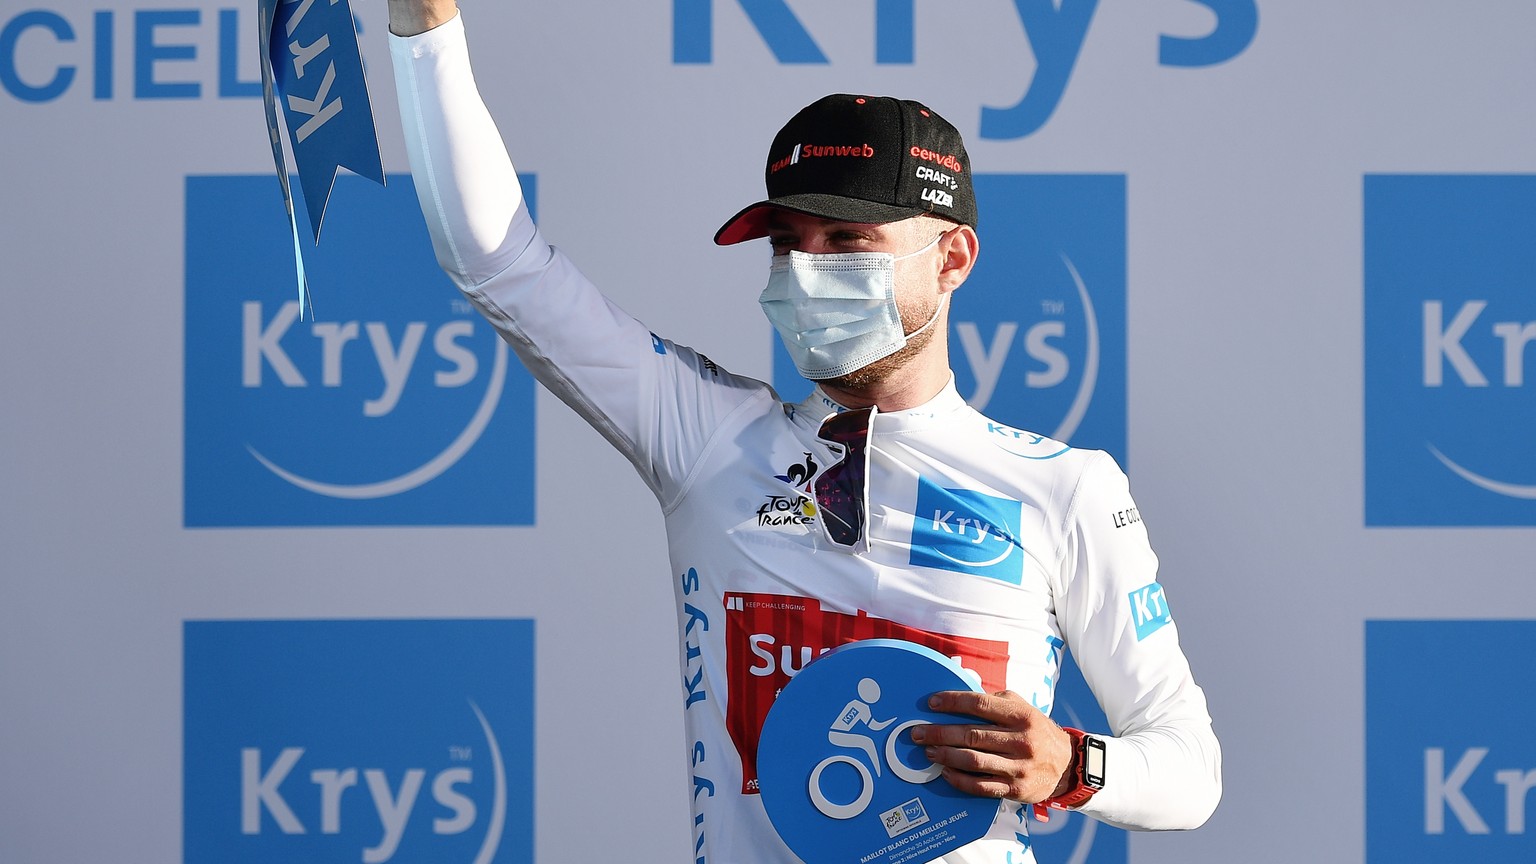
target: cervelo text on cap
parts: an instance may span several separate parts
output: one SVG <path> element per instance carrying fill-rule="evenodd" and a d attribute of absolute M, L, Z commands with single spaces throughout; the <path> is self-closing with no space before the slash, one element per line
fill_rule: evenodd
<path fill-rule="evenodd" d="M 769 152 L 765 175 L 768 197 L 741 210 L 717 231 L 714 242 L 723 246 L 766 236 L 766 218 L 777 207 L 837 221 L 887 223 L 926 213 L 975 227 L 977 219 L 970 164 L 959 130 L 918 101 L 834 93 L 800 110 L 778 133 Z"/>

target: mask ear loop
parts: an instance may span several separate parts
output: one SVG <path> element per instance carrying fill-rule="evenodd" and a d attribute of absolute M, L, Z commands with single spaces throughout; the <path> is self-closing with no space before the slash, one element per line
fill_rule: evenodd
<path fill-rule="evenodd" d="M 904 333 L 904 340 L 908 341 L 926 331 L 934 325 L 946 307 L 950 292 L 946 292 L 930 318 L 922 325 L 911 333 Z M 925 246 L 911 253 L 898 257 L 892 260 L 901 260 L 921 254 L 932 248 L 942 239 L 958 229 L 958 225 L 956 228 L 943 231 Z"/>
<path fill-rule="evenodd" d="M 951 233 L 954 229 L 948 229 L 941 232 L 932 240 L 924 246 L 912 252 L 899 256 L 894 256 L 892 260 L 897 261 L 904 260 L 924 253 L 931 249 L 944 237 Z"/>
<path fill-rule="evenodd" d="M 932 327 L 939 318 L 941 314 L 947 305 L 949 294 L 947 293 L 941 296 L 941 301 L 928 321 L 912 332 L 904 335 L 905 340 L 909 341 L 913 338 L 923 333 Z"/>

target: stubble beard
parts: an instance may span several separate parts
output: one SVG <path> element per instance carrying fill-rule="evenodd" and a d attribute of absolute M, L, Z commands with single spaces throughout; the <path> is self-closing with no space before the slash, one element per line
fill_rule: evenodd
<path fill-rule="evenodd" d="M 845 374 L 825 379 L 819 379 L 818 383 L 849 391 L 864 391 L 887 381 L 926 349 L 933 339 L 937 330 L 948 322 L 934 320 L 932 326 L 920 333 L 908 336 L 905 345 L 892 354 Z M 940 300 L 935 299 L 920 309 L 900 310 L 904 334 L 914 333 L 937 314 Z"/>

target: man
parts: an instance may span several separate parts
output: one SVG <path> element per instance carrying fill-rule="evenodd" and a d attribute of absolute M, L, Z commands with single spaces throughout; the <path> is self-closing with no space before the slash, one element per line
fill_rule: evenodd
<path fill-rule="evenodd" d="M 1113 825 L 1149 829 L 1192 828 L 1206 821 L 1220 796 L 1220 749 L 1172 624 L 1138 631 L 1128 596 L 1159 586 L 1143 523 L 1112 519 L 1133 506 L 1124 475 L 1109 456 L 1025 434 L 1003 435 L 957 395 L 947 361 L 947 303 L 969 274 L 979 250 L 969 164 L 958 131 L 923 105 L 881 97 L 830 96 L 803 109 L 781 131 L 768 155 L 768 197 L 731 218 L 715 237 L 722 244 L 767 236 L 775 253 L 761 303 L 801 372 L 819 384 L 799 405 L 784 405 L 765 383 L 730 374 L 697 352 L 656 336 L 605 299 L 533 226 L 499 135 L 476 90 L 453 0 L 390 0 L 391 45 L 413 173 L 439 262 L 539 380 L 586 419 L 633 463 L 665 514 L 684 643 L 686 751 L 691 765 L 708 767 L 712 786 L 693 795 L 700 859 L 719 864 L 796 861 L 768 823 L 756 789 L 756 740 L 776 689 L 818 652 L 863 637 L 907 638 L 959 659 L 988 691 L 935 693 L 933 709 L 988 720 L 916 727 L 912 735 L 956 789 L 1005 801 L 988 836 L 946 856 L 945 862 L 1029 862 L 1025 817 L 1036 803 L 1075 809 Z M 1114 737 L 1061 729 L 1043 713 L 1068 646 L 1109 718 Z M 1100 746 L 1108 767 L 1086 779 L 1082 757 L 1088 744 Z"/>

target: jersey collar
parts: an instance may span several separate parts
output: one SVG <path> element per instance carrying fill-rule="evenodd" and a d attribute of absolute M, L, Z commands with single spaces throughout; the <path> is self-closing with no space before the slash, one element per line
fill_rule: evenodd
<path fill-rule="evenodd" d="M 907 410 L 895 412 L 880 411 L 878 424 L 883 431 L 901 431 L 919 427 L 947 417 L 968 407 L 956 388 L 955 381 L 952 373 L 946 386 L 928 402 Z M 818 386 L 803 401 L 794 407 L 795 418 L 815 428 L 830 413 L 840 413 L 849 409 L 835 401 Z"/>

